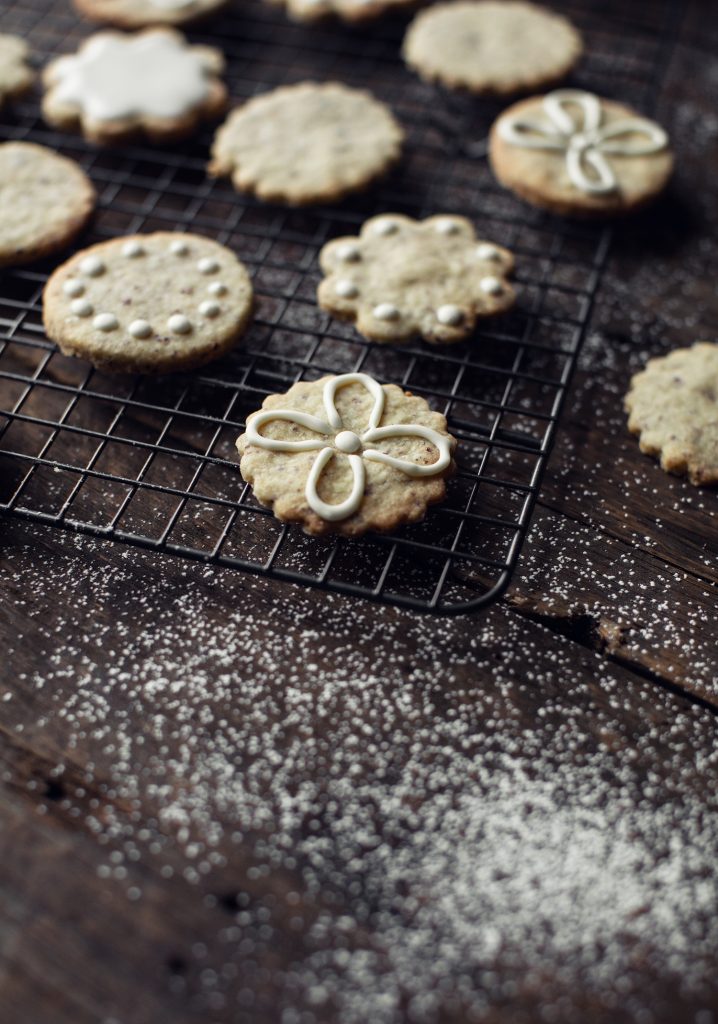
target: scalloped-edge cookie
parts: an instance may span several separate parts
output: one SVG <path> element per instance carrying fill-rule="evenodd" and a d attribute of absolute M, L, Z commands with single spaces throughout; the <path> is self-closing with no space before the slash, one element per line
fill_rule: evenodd
<path fill-rule="evenodd" d="M 91 20 L 114 25 L 124 29 L 136 29 L 160 25 L 179 26 L 203 20 L 224 7 L 229 0 L 73 0 L 74 5 L 79 12 Z"/>
<path fill-rule="evenodd" d="M 62 130 L 80 130 L 89 141 L 101 144 L 122 142 L 140 134 L 158 143 L 177 140 L 191 134 L 203 119 L 215 117 L 225 108 L 227 95 L 225 86 L 218 77 L 225 65 L 221 51 L 211 47 L 190 45 L 180 32 L 167 28 L 155 28 L 132 34 L 109 31 L 96 33 L 85 40 L 75 54 L 60 57 L 48 64 L 43 75 L 46 92 L 42 103 L 43 115 L 48 123 Z"/>
<path fill-rule="evenodd" d="M 297 205 L 337 201 L 350 193 L 362 190 L 387 171 L 400 157 L 404 134 L 389 108 L 367 91 L 354 89 L 335 82 L 321 83 L 303 82 L 295 85 L 278 88 L 254 98 L 232 112 L 216 134 L 209 171 L 214 176 L 230 176 L 237 191 L 252 193 L 262 200 Z"/>
<path fill-rule="evenodd" d="M 667 355 L 649 360 L 644 370 L 634 375 L 624 405 L 629 414 L 628 429 L 639 436 L 640 451 L 659 458 L 661 466 L 667 472 L 687 476 L 694 485 L 718 485 L 718 344 L 697 341 L 692 347 L 672 351 Z"/>
<path fill-rule="evenodd" d="M 478 319 L 502 314 L 514 304 L 516 294 L 506 277 L 513 271 L 514 258 L 507 249 L 477 238 L 473 225 L 465 217 L 438 214 L 421 222 L 393 212 L 374 217 L 364 223 L 358 237 L 340 237 L 326 244 L 320 254 L 320 265 L 326 276 L 317 289 L 320 306 L 340 319 L 353 321 L 361 334 L 372 341 L 395 344 L 419 336 L 432 343 L 444 344 L 462 341 L 472 333 Z"/>
<path fill-rule="evenodd" d="M 157 233 L 119 237 L 81 251 L 56 270 L 47 282 L 43 297 L 43 320 L 48 337 L 56 342 L 64 354 L 86 359 L 103 370 L 145 373 L 173 372 L 194 368 L 222 356 L 241 337 L 252 313 L 253 290 L 246 269 L 231 251 L 213 240 L 196 235 L 170 232 Z"/>
<path fill-rule="evenodd" d="M 570 72 L 580 58 L 583 47 L 580 35 L 567 19 L 538 5 L 520 0 L 461 0 L 432 5 L 417 15 L 409 27 L 403 45 L 403 54 L 407 64 L 425 80 L 440 83 L 446 87 L 502 96 L 539 89 L 559 82 Z"/>
<path fill-rule="evenodd" d="M 30 50 L 25 40 L 17 36 L 6 34 L 0 34 L 0 109 L 4 106 L 5 102 L 16 98 L 22 95 L 30 89 L 35 79 L 35 73 L 28 65 Z"/>
<path fill-rule="evenodd" d="M 424 518 L 428 506 L 444 499 L 446 478 L 456 470 L 453 458 L 456 441 L 448 431 L 445 416 L 431 410 L 426 401 L 392 384 L 384 386 L 365 373 L 348 373 L 295 384 L 285 394 L 268 396 L 261 409 L 248 417 L 246 431 L 237 441 L 242 476 L 252 487 L 257 501 L 271 508 L 279 520 L 301 524 L 305 532 L 316 535 L 334 533 L 355 537 L 369 530 L 386 531 Z"/>

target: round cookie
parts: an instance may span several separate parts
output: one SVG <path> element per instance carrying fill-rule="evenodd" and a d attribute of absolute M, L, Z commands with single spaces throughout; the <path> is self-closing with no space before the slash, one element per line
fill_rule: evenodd
<path fill-rule="evenodd" d="M 500 183 L 534 205 L 566 216 L 597 217 L 630 213 L 655 199 L 665 188 L 672 172 L 673 158 L 666 133 L 654 122 L 639 116 L 630 107 L 578 90 L 559 90 L 544 96 L 533 97 L 513 105 L 497 119 L 490 132 L 489 157 L 493 171 Z"/>
<path fill-rule="evenodd" d="M 362 189 L 389 169 L 400 157 L 403 132 L 388 108 L 369 93 L 336 83 L 305 83 L 279 88 L 254 98 L 233 112 L 217 132 L 212 149 L 209 174 L 230 176 L 238 191 L 252 193 L 266 201 L 300 205 L 338 201 L 346 195 Z"/>
<path fill-rule="evenodd" d="M 332 15 L 349 24 L 356 24 L 371 21 L 388 12 L 401 11 L 415 7 L 417 0 L 266 0 L 274 6 L 285 6 L 290 17 L 296 21 L 305 22 L 317 21 Z"/>
<path fill-rule="evenodd" d="M 647 454 L 660 458 L 661 467 L 668 472 L 687 476 L 694 485 L 718 485 L 718 345 L 705 342 L 697 342 L 690 348 L 675 350 L 665 356 L 649 360 L 645 369 L 634 376 L 625 399 L 625 409 L 630 414 L 628 424 L 630 432 L 640 435 L 640 449 Z"/>
<path fill-rule="evenodd" d="M 30 48 L 25 41 L 18 36 L 12 36 L 0 34 L 0 107 L 4 106 L 6 100 L 12 100 L 28 91 L 35 79 L 35 73 L 27 64 L 27 60 L 30 54 Z"/>
<path fill-rule="evenodd" d="M 96 200 L 94 187 L 83 171 L 75 162 L 39 145 L 23 142 L 0 143 L 0 267 L 25 264 L 61 249 L 81 231 L 94 211 Z"/>
<path fill-rule="evenodd" d="M 427 81 L 438 82 L 450 88 L 500 95 L 526 92 L 556 83 L 568 74 L 580 58 L 583 47 L 581 37 L 567 19 L 532 3 L 521 0 L 460 0 L 460 2 L 436 4 L 419 13 L 408 28 L 403 45 L 403 55 L 408 65 Z"/>
<path fill-rule="evenodd" d="M 363 224 L 359 237 L 341 237 L 326 244 L 320 254 L 320 264 L 326 276 L 317 289 L 319 305 L 339 318 L 353 321 L 361 334 L 375 342 L 400 343 L 418 335 L 437 345 L 462 341 L 473 332 L 477 319 L 501 314 L 512 306 L 516 297 L 507 277 L 515 265 L 510 251 L 477 238 L 471 221 L 459 216 L 439 215 L 420 221 L 394 213 L 371 218 Z"/>
<path fill-rule="evenodd" d="M 119 237 L 81 251 L 56 270 L 47 283 L 43 297 L 43 319 L 47 335 L 56 342 L 64 354 L 86 359 L 99 368 L 111 371 L 153 373 L 187 370 L 216 359 L 232 348 L 242 334 L 251 315 L 253 291 L 247 271 L 230 250 L 212 240 L 196 235 L 159 231 L 153 234 Z"/>
<path fill-rule="evenodd" d="M 260 503 L 273 509 L 274 515 L 282 521 L 300 523 L 306 533 L 357 536 L 369 530 L 385 531 L 424 518 L 427 506 L 445 498 L 445 479 L 454 472 L 455 439 L 448 432 L 445 416 L 430 409 L 426 401 L 394 385 L 382 385 L 365 373 L 349 373 L 294 384 L 286 394 L 268 396 L 261 409 L 248 417 L 246 432 L 236 441 L 241 457 L 240 470 Z"/>
<path fill-rule="evenodd" d="M 100 144 L 120 142 L 142 134 L 154 142 L 174 141 L 192 133 L 202 119 L 214 117 L 224 109 L 227 95 L 225 86 L 217 76 L 224 68 L 224 58 L 219 50 L 204 46 L 190 46 L 182 34 L 169 28 L 158 28 L 132 34 L 109 31 L 94 34 L 82 43 L 76 54 L 59 57 L 46 67 L 43 77 L 46 88 L 42 106 L 45 121 L 62 130 L 80 129 L 87 140 Z"/>
<path fill-rule="evenodd" d="M 228 0 L 73 0 L 74 5 L 79 12 L 91 20 L 112 24 L 125 29 L 138 29 L 150 26 L 163 25 L 183 25 L 205 18 L 224 7 Z"/>

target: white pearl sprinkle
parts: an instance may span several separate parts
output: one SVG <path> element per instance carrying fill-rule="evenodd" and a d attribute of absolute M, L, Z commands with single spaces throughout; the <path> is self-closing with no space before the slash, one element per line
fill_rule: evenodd
<path fill-rule="evenodd" d="M 170 245 L 169 250 L 171 254 L 179 256 L 186 256 L 189 251 L 189 247 L 187 243 L 181 240 L 175 240 Z"/>
<path fill-rule="evenodd" d="M 335 286 L 335 291 L 338 296 L 345 298 L 355 298 L 359 293 L 359 289 L 352 281 L 345 279 L 340 279 Z"/>
<path fill-rule="evenodd" d="M 130 240 L 122 246 L 122 255 L 128 258 L 136 258 L 144 254 L 145 251 L 143 246 L 136 240 Z"/>
<path fill-rule="evenodd" d="M 397 232 L 399 227 L 396 221 L 386 218 L 382 218 L 376 222 L 372 227 L 373 233 L 380 236 L 388 236 Z"/>
<path fill-rule="evenodd" d="M 104 262 L 96 256 L 92 255 L 84 258 L 81 262 L 79 266 L 82 273 L 90 277 L 97 277 L 104 273 L 106 268 Z"/>
<path fill-rule="evenodd" d="M 337 248 L 336 253 L 338 259 L 343 262 L 358 262 L 361 258 L 361 253 L 359 247 L 354 244 L 348 243 L 342 245 Z"/>
<path fill-rule="evenodd" d="M 389 321 L 398 319 L 400 315 L 400 311 L 395 305 L 388 303 L 381 303 L 373 308 L 373 315 L 376 319 Z"/>
<path fill-rule="evenodd" d="M 214 259 L 206 257 L 198 260 L 197 267 L 198 271 L 203 274 L 211 274 L 217 272 L 219 269 L 219 263 Z"/>
<path fill-rule="evenodd" d="M 170 331 L 179 334 L 186 334 L 190 332 L 192 328 L 192 323 L 186 316 L 179 314 L 173 314 L 168 320 L 167 324 Z"/>
<path fill-rule="evenodd" d="M 226 294 L 228 290 L 226 285 L 221 282 L 217 281 L 209 284 L 207 290 L 211 294 L 215 296 L 222 296 Z"/>
<path fill-rule="evenodd" d="M 501 280 L 495 277 L 485 277 L 480 282 L 481 290 L 490 295 L 499 295 L 503 290 L 503 284 Z"/>
<path fill-rule="evenodd" d="M 441 324 L 449 326 L 456 326 L 461 323 L 464 317 L 463 311 L 459 306 L 452 304 L 446 304 L 439 307 L 436 312 L 437 319 Z"/>
<path fill-rule="evenodd" d="M 435 222 L 435 230 L 444 235 L 455 235 L 459 233 L 460 229 L 460 225 L 455 221 L 446 218 Z"/>
<path fill-rule="evenodd" d="M 93 327 L 104 332 L 108 332 L 116 329 L 119 325 L 117 318 L 112 313 L 99 313 L 93 320 Z"/>
<path fill-rule="evenodd" d="M 138 319 L 131 322 L 128 328 L 129 333 L 134 337 L 140 339 L 148 337 L 152 332 L 152 328 L 150 323 L 143 319 Z"/>
<path fill-rule="evenodd" d="M 69 297 L 79 297 L 85 292 L 85 286 L 82 280 L 70 278 L 63 285 L 63 293 Z"/>
<path fill-rule="evenodd" d="M 80 298 L 71 302 L 70 306 L 71 312 L 80 317 L 89 317 L 94 311 L 92 304 L 86 299 Z"/>
<path fill-rule="evenodd" d="M 498 260 L 500 259 L 500 252 L 496 247 L 490 244 L 482 244 L 477 247 L 476 254 L 479 259 L 491 261 Z"/>
<path fill-rule="evenodd" d="M 201 303 L 198 308 L 200 315 L 209 318 L 213 318 L 219 315 L 221 311 L 220 305 L 216 302 L 209 300 Z"/>

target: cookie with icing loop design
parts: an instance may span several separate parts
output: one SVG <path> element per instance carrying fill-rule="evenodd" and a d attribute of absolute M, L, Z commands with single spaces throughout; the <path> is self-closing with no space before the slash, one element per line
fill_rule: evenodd
<path fill-rule="evenodd" d="M 214 117 L 222 111 L 226 103 L 226 88 L 217 76 L 224 68 L 224 58 L 219 50 L 204 46 L 190 46 L 182 34 L 166 27 L 132 34 L 102 31 L 85 40 L 76 54 L 60 57 L 49 64 L 43 74 L 46 90 L 43 102 L 43 114 L 48 123 L 60 129 L 80 129 L 88 140 L 101 144 L 119 142 L 140 134 L 155 142 L 173 141 L 191 134 L 202 119 Z"/>
<path fill-rule="evenodd" d="M 581 37 L 567 19 L 532 3 L 515 0 L 462 0 L 458 2 L 436 4 L 419 13 L 409 27 L 403 44 L 403 55 L 408 65 L 427 81 L 440 83 L 447 87 L 481 93 L 500 95 L 531 91 L 557 83 L 566 76 L 578 61 L 583 49 Z"/>
<path fill-rule="evenodd" d="M 665 356 L 649 360 L 645 369 L 634 376 L 624 403 L 629 416 L 628 427 L 632 433 L 639 434 L 641 452 L 660 458 L 661 467 L 668 472 L 687 476 L 694 485 L 718 485 L 718 345 L 705 342 L 696 342 L 692 347 L 673 351 Z"/>
<path fill-rule="evenodd" d="M 394 385 L 382 385 L 365 373 L 349 373 L 296 384 L 285 394 L 268 396 L 261 410 L 248 417 L 246 432 L 236 441 L 241 457 L 240 470 L 260 503 L 271 508 L 279 520 L 299 523 L 310 534 L 339 533 L 353 537 L 370 530 L 391 530 L 398 525 L 423 519 L 427 506 L 445 498 L 445 480 L 455 469 L 453 458 L 456 441 L 448 432 L 445 416 L 430 409 L 426 401 Z"/>
<path fill-rule="evenodd" d="M 386 214 L 366 220 L 358 237 L 337 238 L 323 247 L 319 261 L 326 276 L 317 289 L 319 305 L 339 318 L 353 321 L 361 334 L 375 342 L 398 343 L 419 336 L 432 343 L 443 344 L 462 341 L 472 333 L 478 318 L 494 316 L 511 308 L 516 296 L 507 278 L 514 266 L 513 254 L 498 245 L 478 239 L 470 221 L 460 216 L 440 215 L 420 222 L 399 214 Z"/>
<path fill-rule="evenodd" d="M 204 364 L 225 354 L 240 338 L 251 316 L 252 288 L 246 269 L 230 250 L 212 240 L 196 235 L 159 231 L 153 234 L 119 237 L 79 252 L 54 272 L 46 285 L 43 297 L 43 319 L 47 335 L 56 342 L 64 354 L 86 359 L 99 368 L 111 371 L 154 373 L 186 370 Z"/>
<path fill-rule="evenodd" d="M 24 264 L 55 252 L 71 242 L 87 223 L 95 208 L 96 196 L 92 183 L 76 163 L 47 148 L 26 142 L 0 143 L 0 266 Z"/>
<path fill-rule="evenodd" d="M 75 6 L 81 14 L 94 21 L 112 24 L 125 29 L 138 29 L 150 26 L 163 25 L 182 25 L 203 19 L 226 5 L 227 0 L 73 0 Z"/>
<path fill-rule="evenodd" d="M 672 173 L 673 158 L 665 131 L 653 121 L 639 116 L 629 107 L 577 90 L 559 90 L 542 97 L 533 97 L 515 104 L 500 116 L 491 129 L 489 156 L 495 175 L 502 184 L 532 204 L 560 214 L 588 217 L 628 213 L 645 205 L 663 191 Z"/>
<path fill-rule="evenodd" d="M 369 93 L 339 84 L 303 82 L 258 96 L 232 112 L 215 137 L 209 170 L 212 175 L 229 175 L 238 191 L 253 193 L 262 200 L 298 205 L 337 201 L 348 194 L 362 189 L 385 172 L 399 159 L 404 134 L 388 108 Z"/>
<path fill-rule="evenodd" d="M 318 21 L 329 16 L 335 16 L 350 24 L 355 24 L 369 21 L 391 11 L 401 11 L 414 6 L 417 0 L 266 0 L 276 6 L 285 6 L 290 17 L 297 21 L 308 22 Z"/>
<path fill-rule="evenodd" d="M 35 74 L 27 63 L 30 51 L 28 45 L 21 37 L 5 34 L 0 34 L 0 109 L 8 101 L 20 96 L 29 90 L 35 79 Z"/>

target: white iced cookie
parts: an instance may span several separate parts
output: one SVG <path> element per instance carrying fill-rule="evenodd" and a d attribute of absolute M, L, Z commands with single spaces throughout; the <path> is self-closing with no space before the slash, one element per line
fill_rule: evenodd
<path fill-rule="evenodd" d="M 23 94 L 30 88 L 35 78 L 35 74 L 27 63 L 30 51 L 26 42 L 20 37 L 0 33 L 0 108 L 4 105 L 5 101 L 15 98 Z"/>
<path fill-rule="evenodd" d="M 135 29 L 159 25 L 183 25 L 205 18 L 225 6 L 227 0 L 73 0 L 75 6 L 83 15 L 92 20 L 115 25 L 124 29 Z"/>
<path fill-rule="evenodd" d="M 104 370 L 152 373 L 186 370 L 222 356 L 240 338 L 250 318 L 253 292 L 246 269 L 230 250 L 209 239 L 197 235 L 159 232 L 152 234 L 115 238 L 78 253 L 56 270 L 47 283 L 43 297 L 43 319 L 47 335 L 58 344 L 63 353 L 85 359 Z"/>
<path fill-rule="evenodd" d="M 170 141 L 190 134 L 202 119 L 217 116 L 226 104 L 226 88 L 217 76 L 223 71 L 224 60 L 220 51 L 210 47 L 189 45 L 182 33 L 162 27 L 128 35 L 110 31 L 98 33 L 86 39 L 75 54 L 61 57 L 49 63 L 43 75 L 46 91 L 43 101 L 43 114 L 48 123 L 58 128 L 72 130 L 79 128 L 88 140 L 99 143 L 121 141 L 139 133 L 156 142 Z"/>

